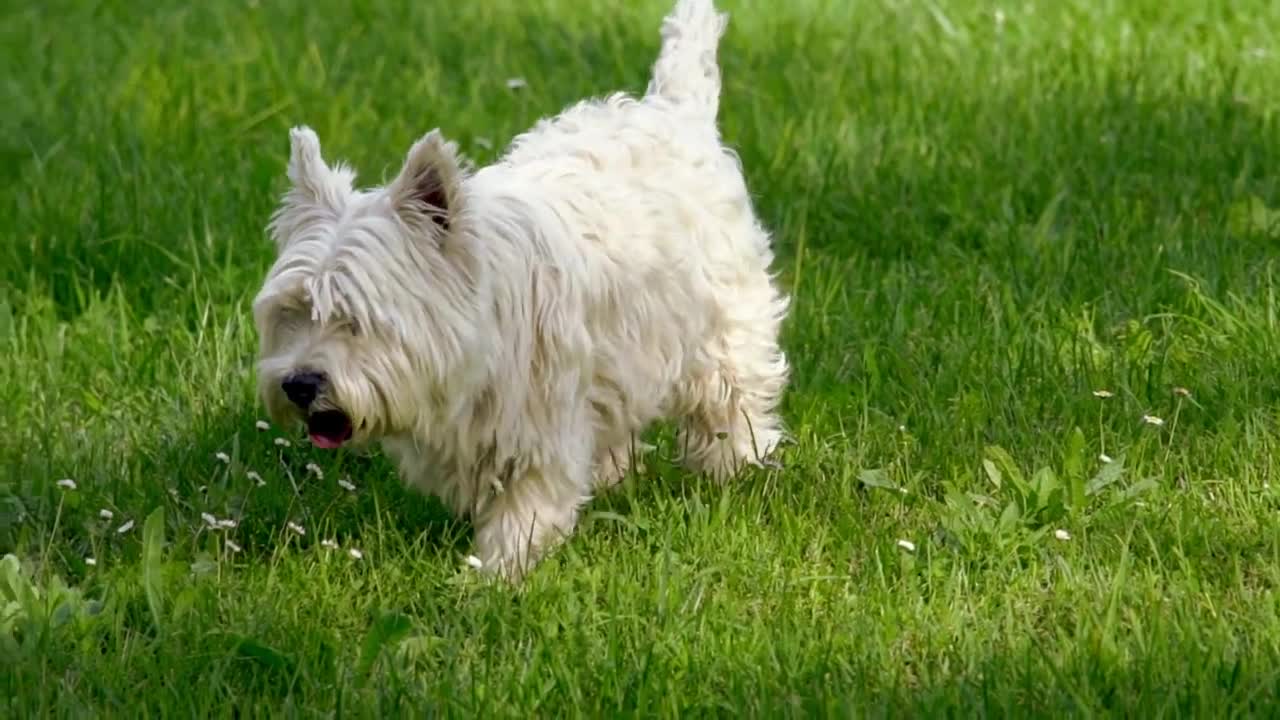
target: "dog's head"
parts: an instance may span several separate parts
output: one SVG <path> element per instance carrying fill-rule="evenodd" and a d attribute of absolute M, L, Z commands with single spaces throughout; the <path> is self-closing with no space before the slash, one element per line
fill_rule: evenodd
<path fill-rule="evenodd" d="M 252 307 L 259 337 L 258 384 L 260 397 L 276 422 L 305 421 L 313 444 L 328 449 L 414 428 L 429 397 L 457 363 L 470 319 L 463 316 L 472 282 L 462 252 L 452 241 L 464 219 L 462 185 L 465 173 L 454 147 L 434 131 L 413 145 L 399 175 L 386 186 L 365 191 L 353 188 L 354 172 L 340 164 L 330 168 L 323 160 L 317 135 L 308 128 L 291 130 L 290 188 L 268 226 L 279 253 Z"/>

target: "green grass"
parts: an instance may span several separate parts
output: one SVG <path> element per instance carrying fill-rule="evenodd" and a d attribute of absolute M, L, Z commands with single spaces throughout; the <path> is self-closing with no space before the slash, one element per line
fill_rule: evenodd
<path fill-rule="evenodd" d="M 0 582 L 0 716 L 286 714 L 543 716 L 703 714 L 881 716 L 1069 715 L 1268 716 L 1280 702 L 1280 265 L 1280 4 L 1263 0 L 1031 0 L 1016 3 L 940 2 L 721 0 L 734 16 L 724 47 L 723 134 L 741 153 L 761 214 L 776 231 L 780 274 L 796 298 L 785 341 L 796 370 L 785 413 L 796 437 L 780 470 L 753 472 L 724 487 L 683 474 L 660 455 L 643 475 L 590 505 L 577 535 L 516 590 L 483 584 L 463 565 L 471 528 L 399 486 L 386 460 L 276 445 L 284 430 L 257 431 L 249 302 L 272 256 L 262 228 L 283 186 L 288 126 L 312 124 L 331 156 L 352 160 L 371 184 L 394 172 L 413 138 L 438 125 L 483 163 L 514 133 L 582 96 L 644 87 L 666 2 L 437 2 L 91 2 L 54 1 L 0 7 L 0 463 Z M 208 530 L 201 513 L 240 521 L 234 529 Z"/>

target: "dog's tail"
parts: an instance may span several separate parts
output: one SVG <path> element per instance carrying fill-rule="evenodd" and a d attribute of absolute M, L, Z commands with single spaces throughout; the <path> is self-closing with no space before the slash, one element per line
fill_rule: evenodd
<path fill-rule="evenodd" d="M 712 0 L 677 0 L 675 7 L 664 20 L 661 28 L 662 46 L 654 66 L 647 95 L 660 97 L 698 116 L 714 122 L 717 113 L 721 84 L 716 52 L 719 40 L 727 25 L 727 15 L 717 12 Z"/>

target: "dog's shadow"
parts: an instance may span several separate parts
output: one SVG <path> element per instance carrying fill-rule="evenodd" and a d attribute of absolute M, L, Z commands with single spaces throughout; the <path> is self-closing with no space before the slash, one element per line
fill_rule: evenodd
<path fill-rule="evenodd" d="M 374 547 L 438 557 L 452 564 L 470 552 L 474 533 L 470 519 L 453 516 L 438 499 L 403 485 L 392 462 L 376 448 L 333 451 L 313 449 L 300 434 L 272 427 L 263 430 L 254 406 L 224 410 L 161 442 L 143 454 L 156 475 L 170 478 L 163 486 L 140 489 L 148 495 L 143 507 L 165 506 L 168 523 L 178 537 L 193 538 L 197 552 L 226 547 L 228 539 L 242 558 L 267 557 L 286 548 L 367 549 Z M 590 526 L 599 515 L 627 516 L 662 499 L 678 503 L 694 495 L 706 497 L 722 490 L 716 480 L 687 471 L 678 463 L 674 429 L 661 424 L 643 435 L 653 446 L 617 486 L 597 490 L 581 509 L 582 526 Z M 215 527 L 209 519 L 233 521 L 235 527 Z M 743 477 L 760 470 L 743 468 Z"/>
<path fill-rule="evenodd" d="M 377 546 L 384 552 L 419 546 L 439 552 L 463 552 L 471 534 L 470 524 L 452 517 L 438 501 L 404 486 L 391 463 L 376 450 L 328 451 L 312 448 L 301 431 L 259 426 L 263 418 L 251 403 L 198 416 L 189 427 L 158 438 L 153 445 L 138 449 L 130 463 L 138 477 L 164 478 L 158 483 L 135 483 L 119 488 L 114 502 L 144 509 L 165 508 L 167 530 L 174 538 L 194 544 L 193 552 L 230 552 L 241 558 L 266 557 L 287 547 L 370 550 Z"/>
<path fill-rule="evenodd" d="M 338 544 L 339 548 L 360 548 L 389 541 L 433 554 L 466 555 L 474 533 L 470 520 L 453 516 L 438 499 L 403 485 L 392 462 L 375 447 L 335 451 L 313 449 L 299 430 L 291 431 L 273 426 L 260 427 L 261 415 L 251 403 L 195 417 L 190 427 L 157 437 L 153 445 L 138 449 L 130 463 L 138 477 L 165 478 L 160 484 L 134 483 L 117 489 L 125 494 L 114 503 L 138 507 L 138 515 L 163 506 L 170 534 L 195 543 L 195 553 L 233 546 L 241 557 L 268 556 L 283 548 Z M 688 492 L 715 492 L 716 481 L 685 471 L 675 459 L 675 439 L 671 428 L 660 425 L 644 435 L 655 446 L 642 457 L 642 467 L 630 470 L 618 486 L 597 491 L 581 510 L 584 518 L 598 512 L 625 514 L 660 495 L 678 499 Z"/>

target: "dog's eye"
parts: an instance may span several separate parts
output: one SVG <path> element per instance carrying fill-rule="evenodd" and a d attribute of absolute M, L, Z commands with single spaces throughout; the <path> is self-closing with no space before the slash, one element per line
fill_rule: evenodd
<path fill-rule="evenodd" d="M 285 307 L 278 310 L 276 318 L 276 323 L 279 327 L 287 329 L 294 329 L 300 326 L 306 322 L 307 317 L 305 313 L 297 308 L 289 307 Z"/>

